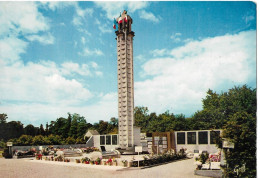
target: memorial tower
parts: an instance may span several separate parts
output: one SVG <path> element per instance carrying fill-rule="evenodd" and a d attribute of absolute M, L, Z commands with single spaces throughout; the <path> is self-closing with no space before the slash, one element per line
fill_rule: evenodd
<path fill-rule="evenodd" d="M 117 56 L 118 78 L 118 114 L 119 122 L 118 120 L 119 132 L 119 146 L 123 149 L 127 148 L 134 147 L 134 89 L 133 66 L 133 41 L 134 33 L 131 28 L 132 19 L 125 10 L 115 21 L 115 25 L 119 26 L 116 31 L 117 49 Z"/>

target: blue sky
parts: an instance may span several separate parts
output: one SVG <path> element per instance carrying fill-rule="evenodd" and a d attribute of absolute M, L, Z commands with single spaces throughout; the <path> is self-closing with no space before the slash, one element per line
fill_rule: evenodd
<path fill-rule="evenodd" d="M 205 96 L 208 88 L 218 92 L 226 91 L 234 86 L 240 86 L 246 84 L 251 87 L 256 88 L 256 5 L 251 2 L 169 2 L 146 1 L 140 2 L 59 2 L 0 2 L 0 113 L 8 113 L 9 120 L 19 120 L 26 125 L 30 123 L 37 125 L 55 120 L 59 117 L 67 117 L 67 113 L 77 113 L 84 116 L 88 122 L 93 123 L 102 120 L 108 120 L 112 117 L 118 117 L 117 108 L 117 81 L 116 36 L 113 29 L 113 18 L 118 17 L 125 8 L 133 20 L 132 29 L 135 33 L 134 42 L 134 64 L 135 106 L 147 106 L 150 112 L 162 113 L 168 110 L 175 114 L 183 114 L 188 118 L 198 110 L 202 109 L 202 100 Z"/>

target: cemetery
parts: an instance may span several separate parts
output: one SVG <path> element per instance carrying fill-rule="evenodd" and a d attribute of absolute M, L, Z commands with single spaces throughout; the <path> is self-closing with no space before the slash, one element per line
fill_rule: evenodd
<path fill-rule="evenodd" d="M 74 145 L 49 145 L 28 147 L 18 146 L 11 147 L 13 158 L 30 158 L 34 161 L 46 163 L 50 163 L 52 162 L 56 164 L 63 162 L 73 165 L 78 165 L 95 166 L 95 168 L 104 169 L 104 166 L 113 166 L 117 169 L 129 168 L 134 167 L 145 168 L 157 166 L 175 161 L 187 159 L 193 159 L 196 166 L 195 174 L 198 175 L 216 176 L 217 177 L 221 175 L 220 165 L 224 164 L 223 159 L 223 151 L 218 149 L 216 146 L 216 140 L 219 136 L 222 130 L 204 130 L 198 131 L 195 131 L 158 132 L 148 134 L 144 133 L 141 133 L 139 139 L 140 146 L 135 146 L 135 151 L 133 152 L 118 149 L 118 134 L 106 135 L 99 135 L 97 131 L 88 131 L 86 134 L 89 138 L 86 144 Z"/>
<path fill-rule="evenodd" d="M 221 150 L 216 147 L 216 140 L 220 138 L 221 130 L 205 130 L 160 132 L 146 133 L 141 133 L 140 127 L 134 126 L 134 100 L 133 61 L 133 41 L 134 33 L 131 27 L 132 19 L 125 10 L 115 21 L 114 26 L 117 26 L 117 31 L 115 31 L 117 43 L 118 81 L 118 134 L 111 134 L 101 135 L 95 130 L 88 130 L 84 136 L 88 139 L 86 144 L 78 145 L 47 145 L 31 147 L 13 147 L 9 142 L 8 153 L 6 151 L 4 157 L 13 157 L 18 159 L 23 158 L 30 158 L 34 161 L 41 162 L 52 162 L 56 164 L 60 162 L 64 162 L 68 164 L 86 165 L 104 168 L 103 166 L 111 166 L 125 168 L 135 167 L 144 168 L 157 166 L 179 160 L 190 159 L 194 159 L 194 163 L 197 167 L 194 174 L 203 175 L 200 171 L 207 170 L 217 170 L 217 176 L 221 175 L 220 166 L 223 161 Z"/>

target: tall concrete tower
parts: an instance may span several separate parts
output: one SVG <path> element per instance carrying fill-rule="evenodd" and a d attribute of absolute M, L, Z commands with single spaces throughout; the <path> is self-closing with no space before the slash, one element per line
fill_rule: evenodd
<path fill-rule="evenodd" d="M 118 30 L 115 32 L 117 37 L 117 55 L 118 77 L 118 101 L 119 133 L 119 146 L 124 149 L 130 147 L 134 147 L 134 90 L 133 67 L 133 41 L 134 33 L 131 29 L 132 19 L 125 10 L 120 17 L 118 17 L 116 21 L 118 25 Z"/>

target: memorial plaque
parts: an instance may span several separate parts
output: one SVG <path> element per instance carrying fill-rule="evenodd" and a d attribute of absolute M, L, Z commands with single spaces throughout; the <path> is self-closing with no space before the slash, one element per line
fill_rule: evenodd
<path fill-rule="evenodd" d="M 163 144 L 166 145 L 167 145 L 167 141 L 163 141 Z"/>
<path fill-rule="evenodd" d="M 231 142 L 227 140 L 224 140 L 223 143 L 223 148 L 234 148 L 234 143 Z"/>
<path fill-rule="evenodd" d="M 12 145 L 13 147 L 13 142 L 7 142 L 7 146 L 11 147 Z"/>
<path fill-rule="evenodd" d="M 137 153 L 142 152 L 142 146 L 135 146 L 135 152 L 139 152 Z"/>

